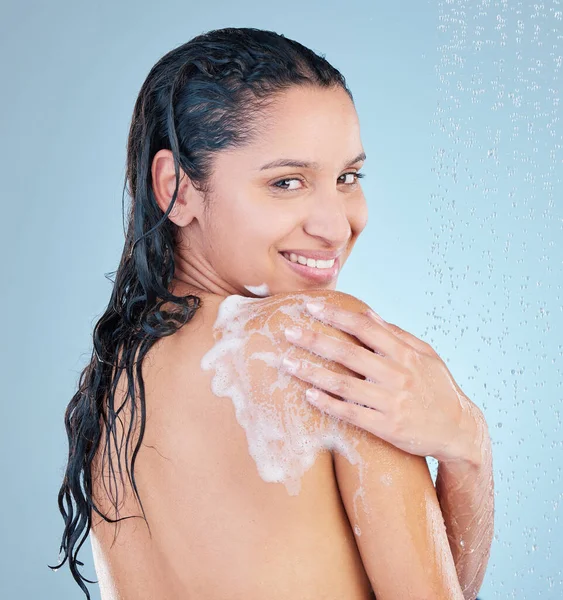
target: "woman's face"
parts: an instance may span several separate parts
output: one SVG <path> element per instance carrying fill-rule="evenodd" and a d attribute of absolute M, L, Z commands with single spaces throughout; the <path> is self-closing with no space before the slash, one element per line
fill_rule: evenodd
<path fill-rule="evenodd" d="M 266 296 L 282 292 L 316 289 L 335 289 L 338 274 L 348 257 L 359 235 L 367 224 L 367 206 L 359 179 L 354 175 L 363 165 L 363 151 L 358 118 L 353 104 L 345 91 L 296 87 L 278 96 L 278 101 L 268 109 L 265 130 L 252 145 L 241 149 L 220 151 L 215 155 L 211 185 L 213 193 L 205 199 L 188 183 L 182 204 L 169 217 L 180 225 L 180 242 L 177 247 L 175 280 L 220 295 Z M 336 259 L 332 268 L 329 263 L 302 265 L 305 259 L 318 258 Z M 153 177 L 170 175 L 170 160 L 166 169 L 153 168 Z M 302 165 L 268 165 L 283 160 L 302 162 Z M 170 183 L 174 186 L 172 162 Z"/>

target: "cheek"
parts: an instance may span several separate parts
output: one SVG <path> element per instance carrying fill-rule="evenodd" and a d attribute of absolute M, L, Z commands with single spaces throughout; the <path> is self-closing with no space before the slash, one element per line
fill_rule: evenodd
<path fill-rule="evenodd" d="M 222 249 L 223 258 L 230 262 L 235 261 L 243 271 L 254 268 L 265 258 L 270 251 L 271 247 L 276 245 L 276 237 L 279 227 L 274 216 L 270 213 L 265 216 L 264 211 L 260 211 L 250 207 L 245 207 L 244 209 L 229 211 L 221 216 L 220 225 L 214 233 L 214 238 Z"/>
<path fill-rule="evenodd" d="M 259 203 L 245 206 L 244 210 L 231 215 L 232 219 L 228 230 L 235 234 L 259 252 L 267 251 L 269 247 L 274 246 L 295 227 L 295 217 L 278 207 L 277 209 L 266 201 L 261 204 Z"/>

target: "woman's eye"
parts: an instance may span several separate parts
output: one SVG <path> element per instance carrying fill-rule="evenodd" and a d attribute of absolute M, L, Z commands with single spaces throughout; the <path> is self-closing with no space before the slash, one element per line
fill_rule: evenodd
<path fill-rule="evenodd" d="M 302 181 L 301 179 L 297 178 L 286 178 L 288 179 L 283 179 L 278 181 L 273 184 L 272 185 L 276 188 L 282 190 L 288 191 L 292 191 L 297 188 L 290 189 L 279 184 L 283 184 L 292 181 Z"/>
<path fill-rule="evenodd" d="M 281 184 L 292 181 L 298 181 L 302 182 L 301 178 L 287 178 L 285 179 L 279 180 L 273 184 L 272 184 L 275 188 L 286 191 L 294 191 L 299 188 L 291 188 L 283 187 Z M 354 176 L 352 182 L 344 184 L 348 186 L 352 186 L 357 183 L 359 179 L 365 177 L 365 173 L 355 172 L 350 172 L 342 174 L 339 179 L 348 175 Z"/>

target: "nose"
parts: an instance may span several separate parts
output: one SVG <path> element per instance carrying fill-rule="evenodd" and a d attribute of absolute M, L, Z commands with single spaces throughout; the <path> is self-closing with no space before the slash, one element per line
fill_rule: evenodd
<path fill-rule="evenodd" d="M 306 219 L 304 229 L 310 236 L 321 238 L 325 241 L 326 245 L 333 246 L 340 246 L 345 245 L 350 238 L 352 232 L 349 219 L 346 208 L 346 200 L 344 196 L 341 192 L 337 191 L 333 193 L 327 192 L 318 195 L 313 201 Z"/>

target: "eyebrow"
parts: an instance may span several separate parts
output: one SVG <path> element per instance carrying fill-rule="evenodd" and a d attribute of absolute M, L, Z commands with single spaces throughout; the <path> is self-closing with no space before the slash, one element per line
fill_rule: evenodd
<path fill-rule="evenodd" d="M 278 167 L 287 167 L 285 166 L 300 168 L 307 168 L 316 170 L 320 170 L 320 166 L 317 162 L 294 160 L 296 159 L 278 159 L 262 165 L 259 169 L 260 171 Z M 346 168 L 358 162 L 366 159 L 366 154 L 363 152 L 345 164 L 343 168 Z"/>

